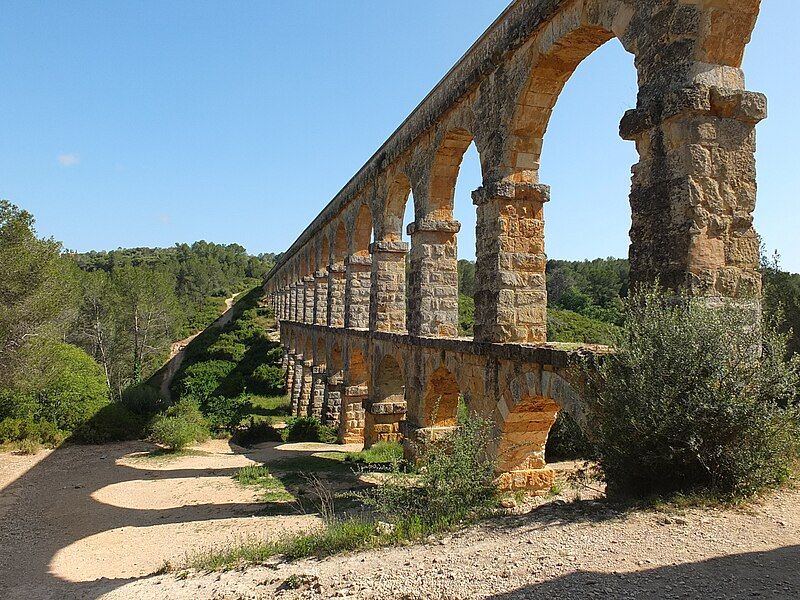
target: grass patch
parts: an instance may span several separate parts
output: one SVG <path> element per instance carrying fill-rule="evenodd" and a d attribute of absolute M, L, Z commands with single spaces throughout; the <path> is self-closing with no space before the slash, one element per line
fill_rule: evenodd
<path fill-rule="evenodd" d="M 272 558 L 281 556 L 288 560 L 314 556 L 320 558 L 343 552 L 360 550 L 381 545 L 381 538 L 375 523 L 370 520 L 361 518 L 354 518 L 332 523 L 321 528 L 297 535 L 287 536 L 272 542 L 249 541 L 230 547 L 203 551 L 188 557 L 185 563 L 177 567 L 166 563 L 163 571 L 179 571 L 185 569 L 192 569 L 214 571 L 231 569 L 242 565 L 263 563 Z"/>
<path fill-rule="evenodd" d="M 347 453 L 344 458 L 345 462 L 370 465 L 387 464 L 395 465 L 403 460 L 403 446 L 398 442 L 378 442 L 368 449 L 357 452 Z"/>
<path fill-rule="evenodd" d="M 263 491 L 262 498 L 264 502 L 291 502 L 296 500 L 295 496 L 288 491 L 281 479 L 273 476 L 265 466 L 250 465 L 239 469 L 233 478 L 239 483 L 246 486 L 257 486 Z"/>
<path fill-rule="evenodd" d="M 247 396 L 250 403 L 250 414 L 256 423 L 263 421 L 273 424 L 284 422 L 291 416 L 291 405 L 290 400 L 287 395 L 274 396 L 251 395 Z"/>

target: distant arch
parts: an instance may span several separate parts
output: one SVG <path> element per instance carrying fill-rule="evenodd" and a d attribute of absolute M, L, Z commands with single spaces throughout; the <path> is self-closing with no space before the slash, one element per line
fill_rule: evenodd
<path fill-rule="evenodd" d="M 363 201 L 360 205 L 357 211 L 353 222 L 350 247 L 350 253 L 359 256 L 368 256 L 370 244 L 373 236 L 373 222 L 371 209 L 367 203 Z"/>

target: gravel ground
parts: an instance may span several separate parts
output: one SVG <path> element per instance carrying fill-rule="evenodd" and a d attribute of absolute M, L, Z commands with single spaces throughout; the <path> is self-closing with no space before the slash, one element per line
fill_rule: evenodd
<path fill-rule="evenodd" d="M 643 511 L 621 513 L 597 501 L 557 502 L 544 505 L 525 515 L 503 517 L 457 534 L 445 536 L 428 543 L 287 565 L 280 564 L 218 574 L 182 573 L 133 582 L 102 597 L 109 599 L 167 598 L 172 599 L 350 598 L 355 599 L 573 598 L 710 599 L 767 598 L 800 598 L 800 492 L 785 490 L 748 509 L 694 509 L 678 513 Z"/>
<path fill-rule="evenodd" d="M 527 513 L 504 516 L 469 529 L 420 544 L 290 564 L 274 564 L 221 573 L 186 573 L 146 576 L 165 556 L 219 544 L 241 527 L 267 535 L 286 530 L 300 521 L 252 517 L 255 507 L 245 491 L 218 478 L 254 458 L 216 451 L 209 456 L 186 457 L 178 464 L 148 465 L 145 471 L 128 457 L 142 445 L 131 444 L 96 449 L 69 448 L 43 457 L 0 456 L 0 598 L 225 600 L 278 598 L 425 599 L 499 598 L 606 598 L 677 599 L 800 598 L 800 490 L 777 492 L 757 504 L 738 509 L 694 509 L 682 512 L 620 511 L 598 500 L 550 500 Z M 180 486 L 175 477 L 189 478 Z M 215 494 L 211 505 L 206 494 Z"/>

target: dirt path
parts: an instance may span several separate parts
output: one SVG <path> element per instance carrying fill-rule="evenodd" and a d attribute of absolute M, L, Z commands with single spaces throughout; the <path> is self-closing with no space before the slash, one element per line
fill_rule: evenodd
<path fill-rule="evenodd" d="M 100 446 L 70 446 L 25 457 L 0 452 L 0 599 L 97 598 L 101 589 L 108 591 L 154 572 L 166 561 L 180 561 L 191 550 L 219 546 L 250 537 L 264 539 L 311 527 L 318 521 L 315 516 L 303 515 L 288 507 L 284 514 L 267 516 L 255 490 L 235 484 L 231 477 L 241 466 L 291 457 L 331 446 L 302 444 L 270 445 L 250 452 L 217 439 L 199 447 L 203 454 L 163 458 L 146 457 L 154 447 L 141 441 Z"/>
<path fill-rule="evenodd" d="M 654 512 L 621 514 L 596 501 L 545 505 L 527 515 L 500 519 L 461 533 L 445 536 L 427 543 L 288 565 L 279 564 L 223 573 L 160 576 L 135 582 L 102 596 L 105 600 L 150 600 L 306 598 L 393 599 L 410 600 L 492 598 L 499 600 L 543 599 L 738 599 L 747 598 L 798 599 L 800 592 L 800 494 L 796 490 L 775 495 L 764 504 L 747 510 L 691 510 L 680 516 Z M 286 589 L 299 583 L 299 589 Z"/>
<path fill-rule="evenodd" d="M 170 386 L 175 376 L 179 370 L 183 362 L 185 355 L 185 349 L 202 331 L 194 334 L 180 341 L 173 342 L 170 347 L 170 352 L 163 378 L 160 384 L 160 392 L 162 397 L 169 401 L 171 400 Z M 235 294 L 229 298 L 225 299 L 225 311 L 208 327 L 223 327 L 229 323 L 233 316 L 233 307 L 235 303 L 235 299 L 239 294 Z"/>
<path fill-rule="evenodd" d="M 148 576 L 166 560 L 179 561 L 185 554 L 254 536 L 264 539 L 313 526 L 316 517 L 296 514 L 265 516 L 254 492 L 236 485 L 230 477 L 240 466 L 322 449 L 321 445 L 271 445 L 248 452 L 218 440 L 202 446 L 203 455 L 153 459 L 141 456 L 153 447 L 140 442 L 94 447 L 68 447 L 31 456 L 0 455 L 0 599 L 70 599 L 74 598 L 137 599 L 340 598 L 365 599 L 494 598 L 615 598 L 800 598 L 800 491 L 783 491 L 746 510 L 691 510 L 679 515 L 644 511 L 623 514 L 598 501 L 550 502 L 527 514 L 501 518 L 471 529 L 422 544 L 287 565 L 278 564 L 225 573 Z M 308 582 L 296 590 L 279 589 L 288 581 Z"/>

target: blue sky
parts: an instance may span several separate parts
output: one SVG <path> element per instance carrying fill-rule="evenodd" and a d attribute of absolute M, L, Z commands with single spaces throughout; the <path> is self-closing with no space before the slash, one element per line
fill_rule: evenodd
<path fill-rule="evenodd" d="M 506 1 L 406 0 L 400 4 L 359 1 L 206 2 L 105 1 L 43 2 L 5 0 L 0 29 L 0 122 L 0 196 L 35 213 L 40 234 L 53 235 L 71 249 L 87 250 L 205 240 L 240 243 L 252 252 L 284 250 L 506 6 Z M 627 200 L 635 148 L 617 137 L 619 119 L 635 102 L 636 86 L 632 58 L 613 40 L 583 63 L 558 102 L 545 143 L 541 179 L 552 186 L 552 202 L 546 207 L 548 255 L 571 259 L 627 255 L 630 216 Z M 785 267 L 800 272 L 798 153 L 800 114 L 798 110 L 800 47 L 796 34 L 800 20 L 796 0 L 767 0 L 745 62 L 749 90 L 763 91 L 770 97 L 770 118 L 759 126 L 758 164 L 760 192 L 756 223 L 769 249 L 780 249 Z M 465 225 L 459 238 L 459 256 L 474 257 L 474 210 L 468 194 L 481 183 L 476 154 L 467 154 L 457 188 L 456 215 Z"/>

